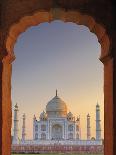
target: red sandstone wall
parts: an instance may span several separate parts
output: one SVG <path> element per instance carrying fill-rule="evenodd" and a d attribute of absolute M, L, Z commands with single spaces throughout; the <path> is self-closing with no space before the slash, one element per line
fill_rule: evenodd
<path fill-rule="evenodd" d="M 63 145 L 38 145 L 40 146 L 36 145 L 13 145 L 12 148 L 12 152 L 15 153 L 70 153 L 68 152 L 73 153 L 103 153 L 104 151 L 104 147 L 103 145 L 95 146 L 77 146 L 71 145 L 73 146 Z"/>

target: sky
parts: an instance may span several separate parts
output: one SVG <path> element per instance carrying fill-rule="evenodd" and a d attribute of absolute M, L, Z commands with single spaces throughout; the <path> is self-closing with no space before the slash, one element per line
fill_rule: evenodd
<path fill-rule="evenodd" d="M 32 139 L 33 123 L 33 119 L 34 113 L 38 120 L 40 114 L 45 108 L 47 104 L 55 95 L 56 88 L 58 91 L 58 96 L 67 103 L 68 111 L 71 111 L 76 117 L 80 114 L 81 122 L 81 135 L 82 139 L 86 139 L 86 115 L 89 113 L 91 117 L 91 136 L 95 138 L 95 107 L 97 102 L 99 103 L 101 110 L 101 118 L 102 136 L 103 138 L 104 124 L 104 117 L 103 76 L 103 65 L 99 59 L 101 51 L 101 47 L 95 34 L 91 33 L 87 27 L 69 22 L 65 23 L 61 21 L 54 21 L 50 23 L 42 23 L 37 26 L 32 27 L 28 28 L 25 32 L 21 34 L 18 38 L 14 48 L 16 59 L 13 63 L 12 76 L 12 110 L 14 115 L 14 105 L 18 102 L 19 110 L 19 137 L 21 137 L 22 123 L 22 116 L 24 112 L 26 115 L 26 130 L 27 138 Z"/>

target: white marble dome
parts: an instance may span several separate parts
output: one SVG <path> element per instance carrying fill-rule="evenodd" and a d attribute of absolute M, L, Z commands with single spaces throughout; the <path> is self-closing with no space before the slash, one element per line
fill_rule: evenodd
<path fill-rule="evenodd" d="M 46 110 L 48 117 L 51 116 L 55 117 L 55 116 L 59 117 L 57 116 L 61 117 L 65 117 L 67 114 L 67 108 L 66 104 L 61 98 L 57 96 L 57 93 L 56 95 L 53 99 L 49 101 L 46 107 Z"/>

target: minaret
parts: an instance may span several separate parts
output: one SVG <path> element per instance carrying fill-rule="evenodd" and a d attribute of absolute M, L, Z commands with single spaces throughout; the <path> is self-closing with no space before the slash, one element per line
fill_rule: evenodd
<path fill-rule="evenodd" d="M 14 131 L 13 142 L 11 143 L 16 144 L 20 143 L 19 142 L 18 133 L 19 130 L 18 129 L 18 121 L 19 123 L 18 116 L 18 111 L 19 111 L 17 103 L 16 104 L 14 110 Z"/>
<path fill-rule="evenodd" d="M 100 116 L 100 107 L 98 103 L 97 102 L 96 109 L 96 140 L 101 140 L 101 126 L 100 121 L 101 123 Z"/>
<path fill-rule="evenodd" d="M 22 132 L 22 141 L 25 141 L 26 133 L 25 127 L 25 123 L 26 117 L 24 113 L 23 115 L 23 119 Z"/>
<path fill-rule="evenodd" d="M 77 123 L 79 128 L 78 129 L 78 133 L 79 137 L 76 139 L 81 139 L 81 132 L 80 119 L 80 114 L 77 118 Z"/>
<path fill-rule="evenodd" d="M 33 141 L 35 138 L 35 128 L 36 116 L 34 114 L 33 121 Z"/>
<path fill-rule="evenodd" d="M 91 133 L 90 120 L 90 115 L 88 113 L 87 118 L 87 140 L 90 140 L 91 138 Z"/>

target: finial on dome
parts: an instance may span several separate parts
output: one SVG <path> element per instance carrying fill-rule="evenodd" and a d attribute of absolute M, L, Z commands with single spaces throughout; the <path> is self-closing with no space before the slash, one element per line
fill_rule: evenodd
<path fill-rule="evenodd" d="M 87 117 L 90 117 L 89 113 L 88 112 Z"/>
<path fill-rule="evenodd" d="M 97 100 L 96 108 L 97 107 L 99 107 L 99 104 Z"/>
<path fill-rule="evenodd" d="M 57 88 L 56 90 L 56 97 L 57 95 Z"/>

